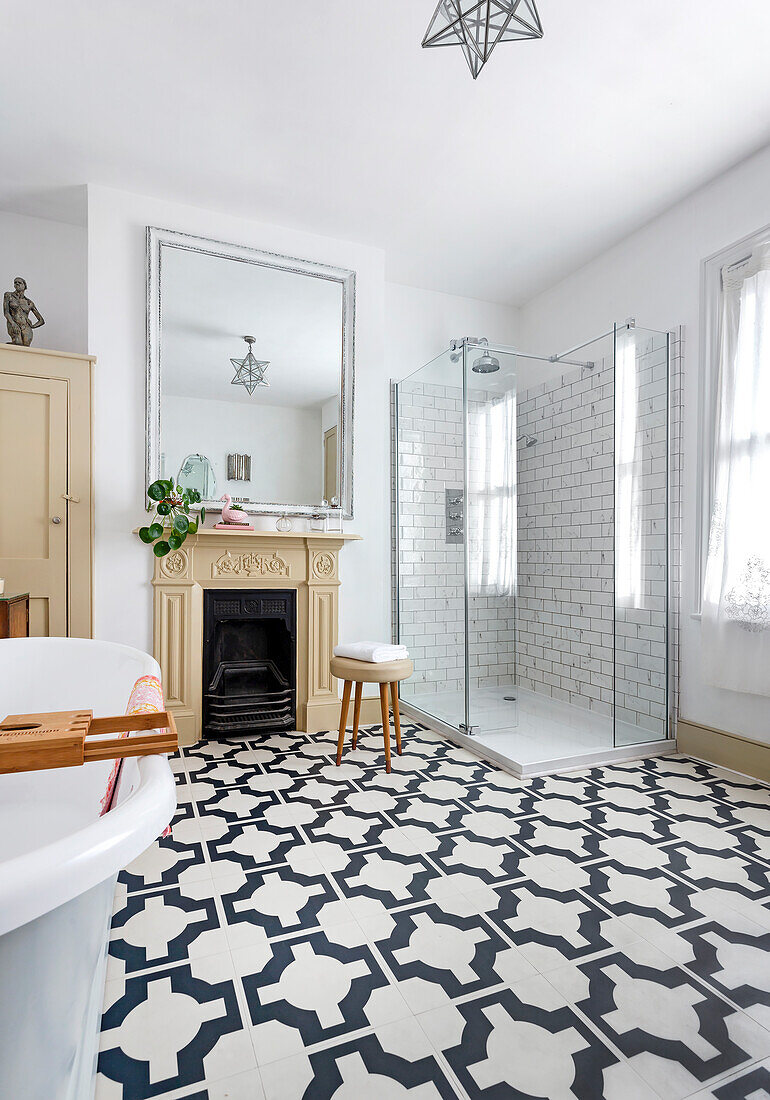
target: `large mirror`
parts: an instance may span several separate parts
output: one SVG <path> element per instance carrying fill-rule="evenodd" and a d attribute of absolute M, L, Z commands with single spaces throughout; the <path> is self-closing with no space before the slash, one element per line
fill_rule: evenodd
<path fill-rule="evenodd" d="M 148 376 L 147 481 L 169 477 L 204 488 L 204 505 L 215 510 L 224 493 L 252 513 L 310 515 L 337 505 L 348 519 L 353 513 L 352 487 L 355 275 L 349 271 L 159 229 L 148 228 Z"/>

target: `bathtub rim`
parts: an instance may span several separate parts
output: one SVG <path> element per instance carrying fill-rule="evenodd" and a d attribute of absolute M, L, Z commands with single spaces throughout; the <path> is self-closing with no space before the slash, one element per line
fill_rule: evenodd
<path fill-rule="evenodd" d="M 138 758 L 140 781 L 135 791 L 122 803 L 85 827 L 34 850 L 0 863 L 0 936 L 53 910 L 116 874 L 151 845 L 170 822 L 176 807 L 175 780 L 169 763 L 164 755 Z"/>

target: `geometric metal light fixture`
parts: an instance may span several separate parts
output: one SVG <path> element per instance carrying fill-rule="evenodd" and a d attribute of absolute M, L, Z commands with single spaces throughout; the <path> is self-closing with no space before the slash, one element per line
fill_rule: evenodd
<path fill-rule="evenodd" d="M 231 381 L 231 385 L 243 385 L 251 396 L 258 386 L 269 387 L 270 384 L 265 377 L 266 370 L 270 365 L 269 361 L 258 361 L 253 354 L 252 349 L 255 339 L 252 335 L 243 337 L 248 346 L 248 354 L 242 359 L 230 359 L 235 371 L 235 376 Z"/>
<path fill-rule="evenodd" d="M 422 43 L 423 48 L 460 45 L 475 81 L 498 43 L 503 42 L 543 38 L 543 30 L 534 0 L 440 0 Z"/>

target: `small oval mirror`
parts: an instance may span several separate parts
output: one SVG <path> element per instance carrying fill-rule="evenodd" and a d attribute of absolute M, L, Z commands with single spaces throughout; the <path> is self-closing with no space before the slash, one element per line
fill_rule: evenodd
<path fill-rule="evenodd" d="M 199 454 L 189 454 L 181 465 L 177 479 L 178 484 L 183 488 L 196 489 L 201 495 L 202 500 L 213 500 L 216 496 L 216 479 L 212 463 L 206 456 Z"/>

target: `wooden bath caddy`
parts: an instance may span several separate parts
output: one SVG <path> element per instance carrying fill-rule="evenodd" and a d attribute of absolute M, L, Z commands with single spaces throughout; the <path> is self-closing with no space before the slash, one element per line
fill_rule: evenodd
<path fill-rule="evenodd" d="M 84 710 L 7 716 L 0 725 L 0 774 L 75 766 L 94 761 L 174 752 L 178 747 L 178 737 L 173 715 L 166 711 L 148 712 L 112 717 L 94 718 L 92 712 Z M 110 738 L 105 735 L 151 731 L 144 736 Z"/>

